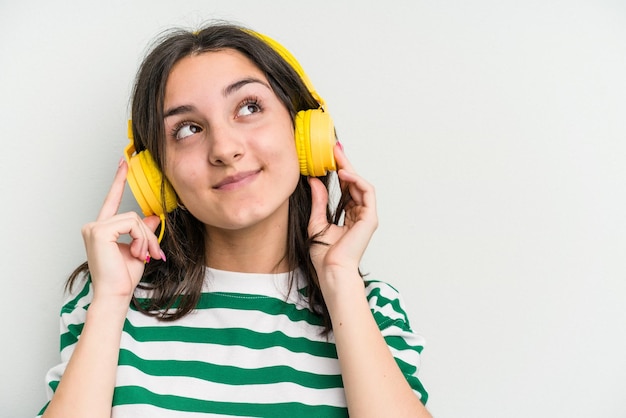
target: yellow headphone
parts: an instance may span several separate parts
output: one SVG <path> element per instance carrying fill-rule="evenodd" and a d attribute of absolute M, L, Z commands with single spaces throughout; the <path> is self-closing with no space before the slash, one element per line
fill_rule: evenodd
<path fill-rule="evenodd" d="M 326 109 L 323 99 L 317 94 L 304 70 L 292 54 L 276 41 L 266 36 L 250 30 L 245 31 L 261 39 L 279 54 L 295 71 L 300 77 L 311 94 L 319 104 L 319 108 L 299 111 L 296 115 L 294 120 L 295 130 L 294 134 L 299 161 L 301 174 L 307 176 L 321 176 L 326 175 L 328 171 L 335 171 L 336 167 L 333 151 L 336 141 L 333 121 Z M 158 238 L 160 243 L 164 233 L 165 214 L 175 210 L 178 204 L 176 195 L 172 187 L 162 173 L 148 150 L 136 152 L 134 144 L 131 121 L 128 120 L 128 137 L 130 141 L 124 152 L 129 166 L 127 181 L 136 200 L 145 216 L 158 215 L 161 219 L 161 230 Z"/>

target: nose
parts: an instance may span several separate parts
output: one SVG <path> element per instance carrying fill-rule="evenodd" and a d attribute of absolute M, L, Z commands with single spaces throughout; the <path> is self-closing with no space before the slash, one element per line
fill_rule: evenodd
<path fill-rule="evenodd" d="M 227 126 L 213 126 L 210 133 L 209 150 L 209 163 L 216 166 L 228 166 L 242 158 L 244 154 L 244 147 L 242 142 L 235 133 L 233 129 Z"/>

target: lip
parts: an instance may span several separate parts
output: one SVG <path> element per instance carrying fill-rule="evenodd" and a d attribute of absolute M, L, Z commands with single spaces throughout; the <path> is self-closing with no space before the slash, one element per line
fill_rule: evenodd
<path fill-rule="evenodd" d="M 222 190 L 231 190 L 245 185 L 254 180 L 261 171 L 260 169 L 258 170 L 252 170 L 248 171 L 240 172 L 234 175 L 226 177 L 219 182 L 213 186 L 213 189 Z"/>

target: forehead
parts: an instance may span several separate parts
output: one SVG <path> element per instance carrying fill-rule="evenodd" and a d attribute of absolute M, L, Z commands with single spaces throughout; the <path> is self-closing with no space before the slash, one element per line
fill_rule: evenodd
<path fill-rule="evenodd" d="M 242 77 L 248 77 L 252 76 L 265 80 L 265 76 L 253 61 L 240 52 L 232 49 L 221 50 L 204 52 L 187 56 L 181 59 L 172 67 L 166 83 L 165 93 L 166 97 L 176 93 L 180 89 L 208 88 L 212 87 L 218 89 L 229 83 Z"/>

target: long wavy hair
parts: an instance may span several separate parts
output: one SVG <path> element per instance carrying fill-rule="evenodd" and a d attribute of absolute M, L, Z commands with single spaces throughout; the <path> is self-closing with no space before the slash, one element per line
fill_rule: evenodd
<path fill-rule="evenodd" d="M 132 128 L 136 151 L 148 149 L 162 172 L 165 162 L 164 147 L 165 129 L 163 119 L 165 88 L 170 71 L 179 60 L 190 55 L 226 49 L 233 49 L 248 57 L 266 76 L 273 91 L 288 110 L 293 119 L 298 111 L 319 108 L 318 104 L 294 69 L 268 44 L 242 27 L 221 22 L 212 24 L 194 32 L 178 29 L 169 31 L 160 37 L 141 65 L 136 78 L 132 98 Z M 143 313 L 168 321 L 183 317 L 195 308 L 201 295 L 205 274 L 206 241 L 204 225 L 186 210 L 178 208 L 166 215 L 166 229 L 161 246 L 167 257 L 167 261 L 147 264 L 139 287 L 150 290 L 151 297 L 147 299 L 133 298 L 133 304 Z M 301 175 L 298 185 L 289 199 L 289 212 L 286 253 L 283 258 L 291 271 L 290 286 L 293 286 L 293 271 L 300 270 L 306 282 L 306 299 L 311 310 L 322 317 L 326 333 L 331 330 L 331 322 L 320 288 L 317 274 L 310 257 L 311 245 L 327 245 L 318 240 L 321 233 L 310 238 L 307 229 L 311 211 L 311 191 L 306 177 Z M 347 192 L 340 192 L 339 198 L 333 195 L 339 190 L 328 186 L 338 184 L 335 173 L 320 178 L 332 196 L 326 211 L 328 222 L 337 224 L 350 197 Z M 87 261 L 74 271 L 69 278 L 66 286 L 69 291 L 76 279 L 89 271 Z"/>

